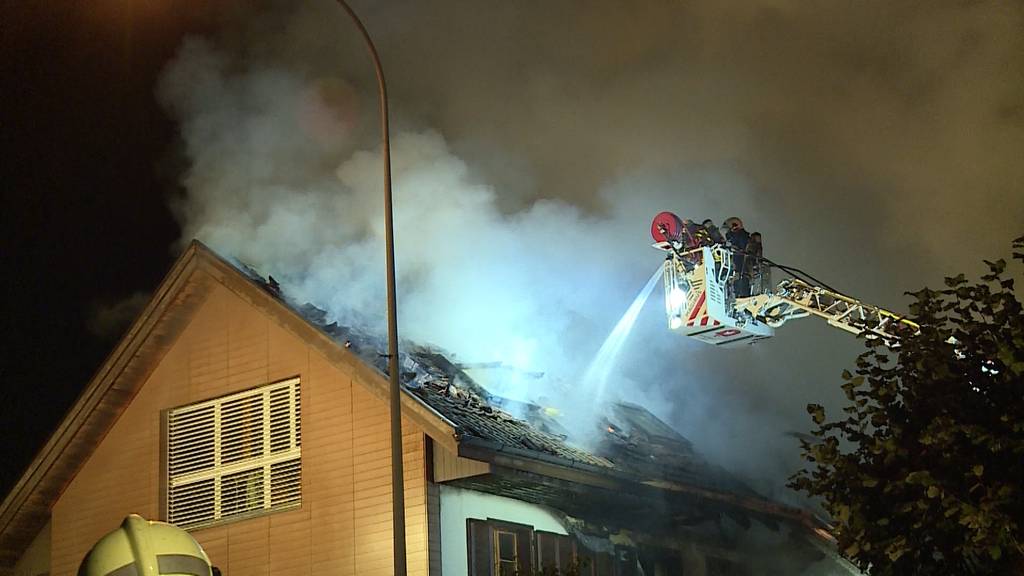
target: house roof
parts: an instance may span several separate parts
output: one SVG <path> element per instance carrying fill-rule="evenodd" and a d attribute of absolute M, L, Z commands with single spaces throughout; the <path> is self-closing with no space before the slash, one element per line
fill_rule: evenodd
<path fill-rule="evenodd" d="M 586 447 L 578 446 L 560 424 L 557 411 L 530 403 L 515 401 L 492 394 L 472 378 L 465 370 L 437 349 L 402 342 L 400 355 L 401 379 L 407 393 L 420 400 L 453 425 L 458 442 L 456 454 L 492 463 L 492 471 L 505 473 L 459 480 L 457 484 L 476 489 L 514 496 L 564 509 L 568 499 L 582 500 L 577 484 L 612 492 L 599 504 L 603 506 L 613 499 L 637 513 L 645 510 L 635 498 L 626 498 L 623 491 L 661 503 L 672 501 L 682 505 L 669 514 L 693 514 L 695 499 L 702 502 L 698 509 L 716 508 L 709 516 L 723 512 L 745 524 L 751 514 L 771 527 L 779 519 L 795 522 L 818 534 L 825 524 L 805 511 L 771 501 L 698 453 L 689 441 L 642 406 L 620 402 L 611 404 L 599 425 L 596 443 L 591 438 Z M 327 313 L 308 303 L 296 308 L 306 319 L 384 373 L 387 369 L 384 340 L 327 321 Z M 263 279 L 258 272 L 243 266 L 250 279 L 279 294 L 281 287 L 271 278 Z M 538 490 L 540 476 L 547 485 Z"/>
<path fill-rule="evenodd" d="M 403 414 L 417 422 L 436 443 L 457 454 L 489 461 L 499 468 L 603 486 L 642 486 L 658 491 L 684 494 L 732 507 L 809 523 L 804 513 L 769 502 L 718 467 L 705 461 L 684 438 L 640 406 L 621 403 L 610 408 L 599 443 L 586 449 L 572 443 L 548 410 L 530 403 L 516 403 L 490 394 L 440 351 L 402 343 Z M 290 302 L 272 277 L 265 278 L 244 264 L 231 264 L 194 240 L 172 267 L 153 298 L 85 388 L 53 434 L 0 505 L 0 574 L 7 572 L 49 518 L 49 510 L 158 363 L 216 282 L 225 286 L 321 352 L 330 361 L 347 366 L 355 380 L 383 399 L 388 395 L 384 341 L 328 321 L 324 312 L 311 305 Z"/>
<path fill-rule="evenodd" d="M 607 415 L 593 426 L 586 438 L 572 438 L 561 423 L 559 411 L 527 402 L 515 401 L 492 394 L 443 353 L 433 348 L 403 343 L 400 362 L 405 390 L 433 409 L 454 425 L 460 446 L 471 444 L 479 448 L 516 453 L 555 464 L 588 469 L 600 474 L 616 474 L 639 481 L 672 482 L 754 496 L 755 492 L 723 469 L 710 463 L 694 449 L 690 442 L 642 406 L 619 402 L 609 405 Z M 380 370 L 386 372 L 385 342 L 354 329 L 327 322 L 325 312 L 308 303 L 297 308 L 299 313 Z M 277 282 L 266 281 L 250 268 L 243 268 L 252 280 L 280 292 Z"/>
<path fill-rule="evenodd" d="M 553 463 L 587 469 L 599 474 L 615 474 L 641 481 L 675 482 L 749 495 L 757 494 L 724 470 L 710 463 L 694 450 L 688 441 L 643 407 L 621 402 L 610 404 L 607 413 L 586 438 L 577 440 L 585 443 L 585 447 L 576 444 L 560 423 L 558 411 L 529 403 L 515 402 L 479 391 L 466 374 L 438 353 L 413 351 L 404 364 L 418 369 L 417 385 L 409 390 L 454 423 L 462 445 L 468 444 L 500 451 L 514 451 Z"/>

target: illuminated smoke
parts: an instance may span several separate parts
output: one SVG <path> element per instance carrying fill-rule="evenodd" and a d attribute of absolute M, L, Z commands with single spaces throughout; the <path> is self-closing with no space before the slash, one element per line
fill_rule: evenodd
<path fill-rule="evenodd" d="M 737 216 L 764 235 L 767 256 L 797 266 L 866 301 L 902 311 L 904 290 L 940 284 L 942 275 L 977 270 L 978 259 L 1000 254 L 1023 220 L 1024 99 L 1018 71 L 1024 68 L 1024 23 L 1020 4 L 935 2 L 926 10 L 898 3 L 855 5 L 780 1 L 623 3 L 477 2 L 471 11 L 458 1 L 356 3 L 379 45 L 392 92 L 400 331 L 404 338 L 441 345 L 462 362 L 499 361 L 546 377 L 500 382 L 501 392 L 564 407 L 589 402 L 594 394 L 582 384 L 588 362 L 662 257 L 649 246 L 649 218 L 665 209 L 697 221 Z M 185 232 L 279 279 L 291 295 L 328 309 L 333 320 L 381 331 L 384 306 L 380 163 L 372 72 L 357 34 L 333 2 L 230 2 L 221 35 L 187 41 L 164 74 L 159 96 L 179 122 L 189 167 L 182 181 L 187 194 L 175 205 Z M 643 403 L 724 465 L 777 488 L 798 463 L 796 443 L 784 432 L 807 429 L 806 402 L 836 405 L 842 398 L 837 376 L 860 349 L 856 340 L 811 319 L 795 323 L 758 347 L 718 351 L 667 332 L 661 306 L 644 308 L 607 379 L 606 396 Z"/>

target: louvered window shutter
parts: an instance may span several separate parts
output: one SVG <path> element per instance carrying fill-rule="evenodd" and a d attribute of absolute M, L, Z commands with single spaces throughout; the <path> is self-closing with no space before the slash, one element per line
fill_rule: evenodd
<path fill-rule="evenodd" d="M 301 504 L 301 451 L 299 378 L 295 378 L 216 399 L 170 410 L 167 415 L 167 520 L 183 528 L 196 528 L 235 518 L 295 507 Z"/>
<path fill-rule="evenodd" d="M 559 557 L 559 568 L 563 574 L 568 574 L 573 565 L 578 560 L 576 543 L 574 538 L 566 535 L 558 535 Z"/>
<path fill-rule="evenodd" d="M 568 574 L 576 558 L 575 540 L 569 536 L 548 532 L 536 531 L 536 556 L 538 564 L 536 570 L 542 574 L 546 570 L 553 573 L 557 570 L 559 574 Z"/>
<path fill-rule="evenodd" d="M 474 519 L 467 519 L 468 545 L 468 560 L 470 576 L 492 576 L 495 562 L 491 538 L 491 527 L 487 521 Z"/>
<path fill-rule="evenodd" d="M 533 574 L 533 532 L 532 528 L 526 527 L 517 527 L 515 531 L 517 535 L 517 553 L 518 574 L 523 575 L 529 575 Z"/>
<path fill-rule="evenodd" d="M 558 567 L 558 550 L 557 535 L 549 532 L 542 532 L 538 531 L 536 534 L 536 552 L 538 563 L 538 567 L 540 572 Z"/>

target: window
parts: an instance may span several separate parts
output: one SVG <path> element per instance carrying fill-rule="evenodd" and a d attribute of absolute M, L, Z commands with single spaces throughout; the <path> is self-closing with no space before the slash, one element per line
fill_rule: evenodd
<path fill-rule="evenodd" d="M 300 397 L 299 378 L 294 378 L 258 388 L 199 403 L 170 410 L 166 413 L 166 436 L 167 520 L 184 528 L 196 528 L 261 513 L 298 507 L 301 501 L 301 470 Z"/>
<path fill-rule="evenodd" d="M 536 531 L 536 546 L 537 562 L 541 574 L 568 574 L 574 569 L 583 574 L 588 574 L 592 572 L 591 567 L 592 561 L 583 562 L 577 555 L 576 541 L 570 536 L 548 532 Z"/>
<path fill-rule="evenodd" d="M 574 536 L 534 530 L 532 526 L 496 520 L 467 519 L 467 560 L 470 576 L 564 576 L 572 574 L 582 576 L 637 576 L 657 574 L 683 575 L 683 560 L 677 549 L 643 545 L 631 546 L 615 545 L 605 536 L 582 535 L 578 538 Z M 736 572 L 735 576 L 748 576 L 746 572 Z"/>
<path fill-rule="evenodd" d="M 516 576 L 518 572 L 517 533 L 496 529 L 494 533 L 495 537 L 495 544 L 494 548 L 495 558 L 495 562 L 498 576 Z"/>
<path fill-rule="evenodd" d="M 533 531 L 531 526 L 491 520 L 467 519 L 468 545 L 468 559 L 470 576 L 525 576 L 533 574 Z"/>

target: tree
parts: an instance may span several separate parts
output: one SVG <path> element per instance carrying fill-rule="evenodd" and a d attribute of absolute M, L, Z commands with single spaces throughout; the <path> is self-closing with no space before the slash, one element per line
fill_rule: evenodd
<path fill-rule="evenodd" d="M 1005 261 L 986 262 L 991 273 L 970 284 L 963 275 L 945 279 L 946 289 L 912 292 L 911 317 L 921 326 L 920 335 L 906 338 L 895 351 L 872 341 L 857 359 L 854 375 L 844 370 L 842 387 L 849 402 L 839 420 L 828 422 L 822 405 L 807 406 L 816 427 L 814 442 L 802 441 L 803 458 L 811 465 L 791 478 L 789 486 L 820 498 L 833 520 L 840 552 L 871 575 L 1024 574 L 1024 342 L 1024 315 Z M 1013 258 L 1024 263 L 1024 239 L 1014 240 Z"/>

